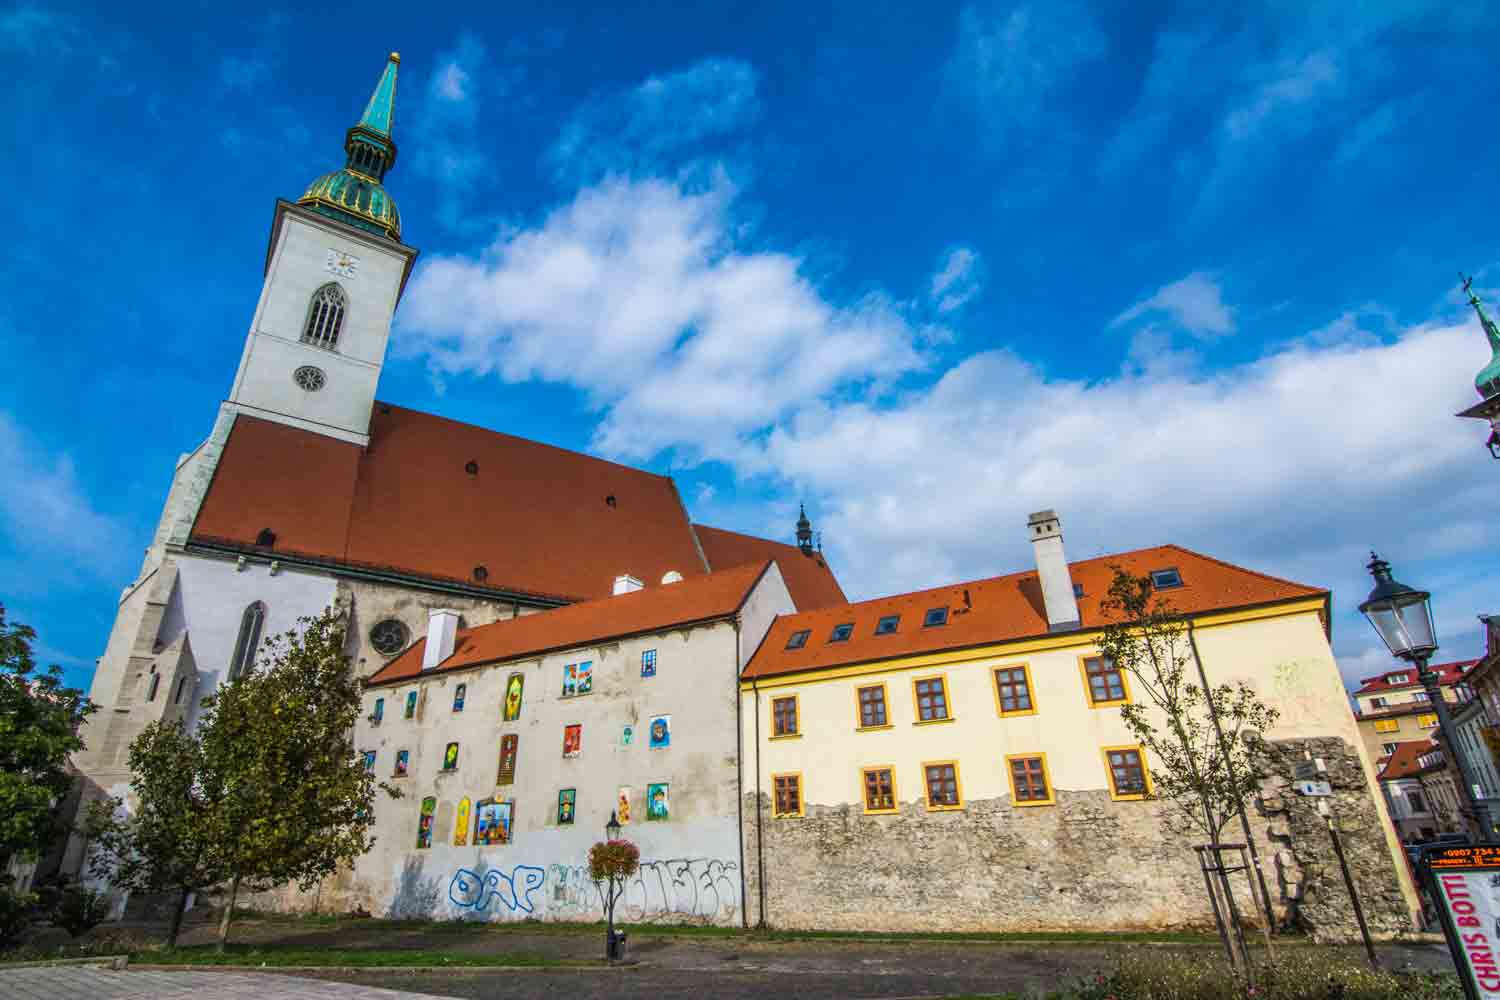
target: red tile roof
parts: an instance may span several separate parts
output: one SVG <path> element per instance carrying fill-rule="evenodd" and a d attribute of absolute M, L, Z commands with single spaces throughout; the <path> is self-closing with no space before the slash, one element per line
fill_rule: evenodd
<path fill-rule="evenodd" d="M 368 679 L 368 685 L 388 685 L 447 671 L 528 656 L 730 617 L 737 612 L 772 564 L 769 560 L 677 583 L 575 604 L 469 629 L 458 630 L 454 653 L 432 670 L 422 671 L 426 639 L 420 640 Z"/>
<path fill-rule="evenodd" d="M 745 671 L 745 678 L 761 678 L 827 667 L 1049 635 L 1037 572 L 1033 570 L 778 618 Z M 1171 544 L 1071 563 L 1072 578 L 1085 592 L 1078 602 L 1083 629 L 1102 627 L 1107 622 L 1099 609 L 1117 566 L 1135 575 L 1172 567 L 1179 569 L 1184 585 L 1162 593 L 1183 613 L 1201 613 L 1309 597 L 1327 597 L 1329 592 L 1258 573 Z M 947 625 L 923 628 L 924 615 L 930 608 L 950 607 Z M 900 614 L 899 628 L 893 635 L 873 635 L 878 618 Z M 830 631 L 840 623 L 853 623 L 853 635 L 845 642 L 829 643 Z M 787 651 L 788 637 L 805 628 L 812 632 L 804 648 Z"/>
<path fill-rule="evenodd" d="M 1374 694 L 1387 691 L 1396 691 L 1421 687 L 1415 667 L 1407 665 L 1394 667 L 1380 675 L 1360 679 L 1362 685 L 1354 694 Z M 1445 687 L 1456 683 L 1480 661 L 1466 660 L 1434 665 L 1430 668 L 1439 673 L 1439 685 Z M 1391 684 L 1388 679 L 1393 675 L 1402 675 L 1406 675 L 1407 681 Z"/>
<path fill-rule="evenodd" d="M 609 595 L 615 576 L 629 573 L 653 588 L 672 569 L 690 579 L 708 572 L 672 479 L 566 450 L 387 404 L 376 404 L 367 450 L 311 432 L 244 415 L 237 417 L 189 541 L 250 549 L 262 528 L 276 533 L 275 552 L 346 566 L 385 569 L 416 576 L 568 601 Z M 488 572 L 482 584 L 473 577 L 478 565 Z M 478 464 L 476 476 L 465 472 L 470 460 Z"/>
<path fill-rule="evenodd" d="M 1426 739 L 1397 742 L 1395 751 L 1385 759 L 1385 763 L 1378 775 L 1379 780 L 1390 780 L 1415 776 L 1427 769 L 1418 764 L 1421 757 L 1439 748 L 1439 744 L 1432 740 Z"/>
<path fill-rule="evenodd" d="M 695 523 L 694 528 L 710 567 L 714 570 L 772 559 L 776 561 L 798 611 L 806 611 L 847 602 L 845 595 L 821 553 L 805 554 L 796 546 Z"/>

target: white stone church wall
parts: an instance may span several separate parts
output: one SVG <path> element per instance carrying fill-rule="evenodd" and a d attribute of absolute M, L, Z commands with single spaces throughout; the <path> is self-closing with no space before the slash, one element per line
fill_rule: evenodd
<path fill-rule="evenodd" d="M 335 602 L 336 581 L 330 576 L 283 568 L 273 575 L 268 564 L 249 562 L 239 570 L 235 560 L 185 554 L 177 557 L 179 581 L 163 620 L 160 635 L 166 643 L 182 630 L 187 629 L 198 670 L 197 690 L 187 724 L 197 724 L 197 701 L 211 693 L 226 677 L 246 606 L 260 600 L 267 608 L 260 638 L 294 628 L 298 617 L 316 615 Z"/>

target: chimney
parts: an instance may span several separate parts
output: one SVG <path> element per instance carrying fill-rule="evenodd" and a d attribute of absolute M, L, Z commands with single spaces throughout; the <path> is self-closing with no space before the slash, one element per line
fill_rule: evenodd
<path fill-rule="evenodd" d="M 1069 631 L 1080 627 L 1081 621 L 1070 572 L 1064 550 L 1059 518 L 1053 510 L 1049 509 L 1031 514 L 1028 521 L 1028 531 L 1033 547 L 1048 624 L 1049 632 Z"/>
<path fill-rule="evenodd" d="M 628 574 L 623 574 L 615 578 L 612 592 L 614 596 L 641 590 L 644 586 L 642 581 Z"/>
<path fill-rule="evenodd" d="M 459 616 L 459 612 L 449 609 L 432 609 L 429 614 L 429 621 L 422 667 L 424 671 L 434 668 L 454 653 Z"/>

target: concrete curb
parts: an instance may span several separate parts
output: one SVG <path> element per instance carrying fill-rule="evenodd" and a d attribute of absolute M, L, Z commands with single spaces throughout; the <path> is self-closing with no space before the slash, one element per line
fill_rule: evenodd
<path fill-rule="evenodd" d="M 113 956 L 94 956 L 66 959 L 43 960 L 16 962 L 0 962 L 0 972 L 12 969 L 104 965 L 115 971 L 122 971 L 128 968 L 129 962 L 129 955 L 117 955 Z"/>
<path fill-rule="evenodd" d="M 541 973 L 563 971 L 607 971 L 642 968 L 639 963 L 617 963 L 613 966 L 598 964 L 562 964 L 541 966 L 501 965 L 381 966 L 347 966 L 335 965 L 289 966 L 213 964 L 158 964 L 137 962 L 130 965 L 131 969 L 138 971 L 248 972 L 301 974 L 322 972 L 343 974 L 364 972 L 417 973 L 527 972 Z"/>

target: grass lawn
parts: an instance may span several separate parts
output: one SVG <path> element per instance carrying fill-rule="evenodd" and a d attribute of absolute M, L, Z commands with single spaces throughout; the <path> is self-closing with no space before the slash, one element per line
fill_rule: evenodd
<path fill-rule="evenodd" d="M 616 927 L 635 937 L 674 936 L 776 941 L 815 940 L 945 942 L 1157 943 L 1219 946 L 1216 934 L 1196 932 L 1091 932 L 1087 931 L 1005 932 L 919 932 L 903 933 L 803 930 L 761 930 L 713 925 L 616 923 Z M 301 915 L 245 913 L 243 919 L 278 923 L 309 924 L 318 926 L 467 933 L 590 935 L 604 935 L 604 922 L 592 923 L 537 921 L 421 920 L 394 920 L 327 915 Z M 1294 942 L 1301 939 L 1283 935 L 1278 941 Z"/>
<path fill-rule="evenodd" d="M 282 967 L 309 966 L 336 967 L 412 967 L 435 968 L 473 967 L 561 967 L 600 964 L 595 962 L 561 961 L 530 953 L 492 954 L 459 954 L 420 950 L 304 948 L 231 943 L 222 955 L 210 945 L 136 951 L 131 954 L 131 961 L 138 964 L 175 965 Z"/>

